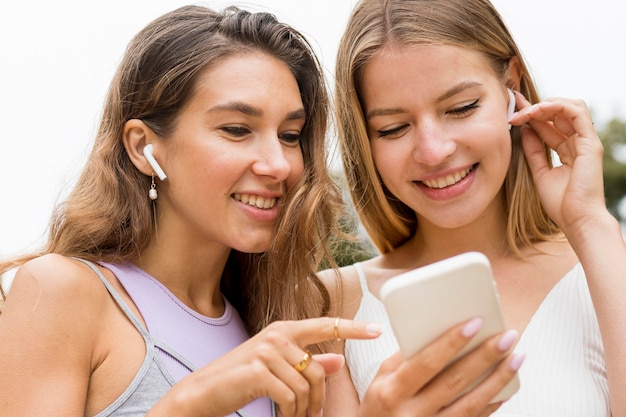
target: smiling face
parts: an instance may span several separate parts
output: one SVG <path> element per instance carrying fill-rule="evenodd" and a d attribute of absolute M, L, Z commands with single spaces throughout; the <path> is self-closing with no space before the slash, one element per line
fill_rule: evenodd
<path fill-rule="evenodd" d="M 285 193 L 301 176 L 304 166 L 299 136 L 305 122 L 305 114 L 297 82 L 287 66 L 279 60 L 261 52 L 248 52 L 229 57 L 207 70 L 201 75 L 193 97 L 180 114 L 173 134 L 160 144 L 164 149 L 159 152 L 161 164 L 169 178 L 157 186 L 166 192 L 159 191 L 159 232 L 179 236 L 178 240 L 195 247 L 215 244 L 245 252 L 259 252 L 267 249 L 274 233 L 274 228 Z"/>
<path fill-rule="evenodd" d="M 394 195 L 414 210 L 420 223 L 429 222 L 439 227 L 452 228 L 464 226 L 487 214 L 501 215 L 502 206 L 499 195 L 510 162 L 511 142 L 507 121 L 508 96 L 504 82 L 498 78 L 481 54 L 462 48 L 445 45 L 423 46 L 386 47 L 364 66 L 359 85 L 374 162 L 384 184 Z"/>

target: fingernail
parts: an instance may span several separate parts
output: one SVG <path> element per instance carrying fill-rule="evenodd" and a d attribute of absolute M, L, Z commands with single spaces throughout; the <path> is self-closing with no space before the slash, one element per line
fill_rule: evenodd
<path fill-rule="evenodd" d="M 341 359 L 341 366 L 342 368 L 345 364 L 345 356 L 343 355 L 338 355 Z"/>
<path fill-rule="evenodd" d="M 379 335 L 383 332 L 381 331 L 383 330 L 381 325 L 375 323 L 371 323 L 367 325 L 366 329 L 369 335 Z"/>
<path fill-rule="evenodd" d="M 524 101 L 528 102 L 528 100 L 525 95 L 521 93 L 522 92 L 516 90 L 512 90 L 515 96 L 517 97 L 521 97 Z"/>
<path fill-rule="evenodd" d="M 481 318 L 475 318 L 466 323 L 462 330 L 462 335 L 467 338 L 470 338 L 474 336 L 479 330 L 482 327 L 483 321 Z"/>
<path fill-rule="evenodd" d="M 525 355 L 523 354 L 518 353 L 514 353 L 511 357 L 509 364 L 510 369 L 516 372 L 518 371 L 525 359 Z"/>
<path fill-rule="evenodd" d="M 519 333 L 515 330 L 512 329 L 505 332 L 501 337 L 498 342 L 497 346 L 500 351 L 505 352 L 509 350 L 513 345 L 517 339 Z"/>

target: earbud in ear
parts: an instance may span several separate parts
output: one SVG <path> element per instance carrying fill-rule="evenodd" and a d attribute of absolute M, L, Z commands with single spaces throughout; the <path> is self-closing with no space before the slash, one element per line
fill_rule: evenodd
<path fill-rule="evenodd" d="M 507 89 L 509 96 L 509 102 L 507 110 L 507 120 L 511 118 L 515 111 L 516 103 L 515 95 L 511 89 Z M 510 122 L 508 125 L 509 129 L 510 130 L 512 126 L 511 126 Z"/>
<path fill-rule="evenodd" d="M 161 181 L 164 181 L 167 177 L 167 176 L 161 167 L 155 159 L 153 155 L 153 144 L 148 144 L 143 148 L 143 153 L 146 159 L 154 171 Z"/>

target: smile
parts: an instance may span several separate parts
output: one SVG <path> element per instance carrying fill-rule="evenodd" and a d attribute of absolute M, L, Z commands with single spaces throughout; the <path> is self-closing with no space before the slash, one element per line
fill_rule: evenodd
<path fill-rule="evenodd" d="M 470 167 L 466 169 L 446 176 L 441 178 L 425 180 L 420 182 L 429 188 L 442 189 L 453 185 L 459 182 L 464 178 L 472 171 L 473 167 Z"/>
<path fill-rule="evenodd" d="M 261 209 L 270 209 L 274 207 L 278 199 L 275 197 L 266 198 L 258 195 L 242 194 L 235 193 L 233 196 L 235 200 L 237 200 L 245 204 Z"/>

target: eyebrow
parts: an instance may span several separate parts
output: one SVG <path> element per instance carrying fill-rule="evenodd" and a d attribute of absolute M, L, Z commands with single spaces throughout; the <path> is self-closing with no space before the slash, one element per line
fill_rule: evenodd
<path fill-rule="evenodd" d="M 256 117 L 260 117 L 264 114 L 261 110 L 241 102 L 228 102 L 230 103 L 219 104 L 209 109 L 208 113 L 218 112 L 225 111 L 231 111 L 243 113 L 243 114 Z"/>
<path fill-rule="evenodd" d="M 471 88 L 482 85 L 481 83 L 473 81 L 467 81 L 458 84 L 452 87 L 439 97 L 437 98 L 436 102 L 439 103 L 465 90 Z"/>
<path fill-rule="evenodd" d="M 458 84 L 446 91 L 440 96 L 436 99 L 436 103 L 439 103 L 467 89 L 482 85 L 481 83 L 472 81 L 466 81 Z M 382 116 L 392 115 L 402 113 L 407 111 L 402 108 L 382 108 L 380 109 L 373 109 L 367 112 L 366 116 L 366 120 L 369 120 L 375 117 Z"/>
<path fill-rule="evenodd" d="M 215 106 L 208 110 L 208 114 L 209 113 L 224 111 L 230 111 L 239 112 L 249 116 L 258 117 L 263 116 L 263 111 L 257 108 L 251 106 L 247 104 L 240 102 L 230 102 L 228 103 L 220 104 Z M 298 109 L 298 110 L 291 112 L 287 115 L 286 120 L 295 120 L 306 119 L 305 109 Z"/>

